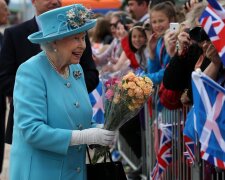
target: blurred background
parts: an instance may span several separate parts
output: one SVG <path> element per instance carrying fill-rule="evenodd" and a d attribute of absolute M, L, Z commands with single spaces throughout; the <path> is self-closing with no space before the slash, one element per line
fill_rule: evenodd
<path fill-rule="evenodd" d="M 63 5 L 68 5 L 74 3 L 82 4 L 87 7 L 91 9 L 96 13 L 100 13 L 105 14 L 110 11 L 115 11 L 121 9 L 125 9 L 126 0 L 62 0 Z M 31 0 L 8 0 L 9 2 L 9 8 L 11 12 L 11 14 L 9 20 L 9 24 L 16 24 L 22 22 L 31 18 L 34 16 L 34 13 L 32 5 Z M 184 0 L 176 0 L 176 4 L 182 4 L 186 1 Z"/>

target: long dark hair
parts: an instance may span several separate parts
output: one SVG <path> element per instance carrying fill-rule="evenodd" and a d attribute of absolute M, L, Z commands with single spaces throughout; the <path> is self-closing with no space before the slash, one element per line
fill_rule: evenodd
<path fill-rule="evenodd" d="M 131 51 L 135 53 L 139 50 L 137 49 L 133 46 L 132 39 L 132 35 L 133 29 L 136 29 L 142 33 L 145 37 L 147 40 L 147 34 L 146 36 L 145 29 L 143 27 L 143 23 L 141 22 L 139 22 L 135 24 L 130 30 L 128 34 L 128 40 Z"/>

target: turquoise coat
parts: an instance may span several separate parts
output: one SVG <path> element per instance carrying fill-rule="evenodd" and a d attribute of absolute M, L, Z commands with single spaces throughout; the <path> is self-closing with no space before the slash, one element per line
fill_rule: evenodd
<path fill-rule="evenodd" d="M 51 66 L 44 52 L 41 52 L 21 65 L 17 71 L 14 90 L 14 123 L 13 140 L 10 157 L 10 173 L 9 175 L 11 180 L 82 180 L 86 179 L 86 168 L 85 164 L 86 154 L 86 145 L 70 146 L 72 130 L 85 129 L 91 127 L 92 110 L 85 84 L 83 72 L 80 65 L 70 65 L 70 74 L 68 79 L 63 79 Z M 80 71 L 81 77 L 75 78 L 74 73 Z"/>

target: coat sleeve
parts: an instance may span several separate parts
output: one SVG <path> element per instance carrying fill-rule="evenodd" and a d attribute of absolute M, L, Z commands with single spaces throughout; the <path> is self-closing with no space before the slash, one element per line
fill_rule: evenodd
<path fill-rule="evenodd" d="M 170 62 L 166 68 L 164 73 L 163 82 L 164 86 L 168 89 L 175 90 L 184 90 L 186 87 L 187 89 L 187 83 L 188 79 L 187 68 L 186 61 L 187 63 L 186 57 L 180 57 L 176 55 L 175 56 L 171 58 Z"/>
<path fill-rule="evenodd" d="M 20 132 L 20 136 L 29 144 L 35 148 L 49 151 L 61 154 L 66 154 L 71 140 L 72 130 L 63 129 L 57 128 L 53 128 L 48 125 L 47 112 L 48 107 L 46 93 L 46 89 L 43 78 L 39 72 L 33 66 L 29 66 L 29 61 L 20 66 L 17 72 L 14 91 L 14 131 Z"/>
<path fill-rule="evenodd" d="M 92 57 L 92 51 L 90 41 L 88 36 L 87 35 L 85 40 L 86 42 L 86 48 L 81 58 L 80 63 L 80 64 L 83 69 L 85 77 L 85 82 L 87 87 L 88 93 L 92 92 L 97 86 L 99 82 L 99 74 L 94 61 Z"/>
<path fill-rule="evenodd" d="M 160 84 L 162 82 L 163 78 L 166 65 L 169 63 L 170 59 L 169 55 L 165 52 L 163 55 L 163 65 L 160 65 L 160 62 L 158 58 L 157 57 L 154 59 L 153 60 L 149 58 L 147 68 L 148 66 L 148 74 L 145 74 L 152 80 L 153 84 Z"/>
<path fill-rule="evenodd" d="M 190 46 L 188 51 L 186 55 L 181 57 L 176 55 L 171 59 L 169 64 L 166 69 L 164 74 L 163 81 L 165 87 L 172 90 L 183 90 L 186 88 L 191 89 L 191 74 L 194 70 L 195 65 L 199 58 L 202 53 L 201 49 L 196 45 L 194 44 Z"/>

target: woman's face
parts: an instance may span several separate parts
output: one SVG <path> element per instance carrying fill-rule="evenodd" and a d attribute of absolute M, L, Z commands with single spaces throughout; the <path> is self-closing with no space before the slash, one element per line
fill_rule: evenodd
<path fill-rule="evenodd" d="M 131 41 L 133 45 L 136 49 L 140 49 L 142 46 L 146 44 L 146 38 L 144 34 L 139 29 L 135 29 L 135 27 L 132 31 L 131 37 Z"/>
<path fill-rule="evenodd" d="M 151 24 L 153 32 L 157 33 L 160 36 L 164 34 L 165 32 L 169 27 L 170 20 L 169 19 L 164 12 L 160 11 L 152 11 L 150 14 Z"/>
<path fill-rule="evenodd" d="M 63 39 L 55 41 L 54 46 L 55 49 L 57 49 L 57 53 L 58 61 L 59 61 L 63 64 L 67 65 L 74 64 L 78 64 L 80 61 L 80 59 L 86 47 L 85 36 L 86 36 L 86 32 L 84 32 L 79 34 L 78 34 L 63 38 Z"/>
<path fill-rule="evenodd" d="M 110 21 L 110 26 L 111 32 L 113 36 L 113 37 L 117 37 L 116 32 L 116 24 L 118 20 L 118 17 L 112 17 Z"/>

